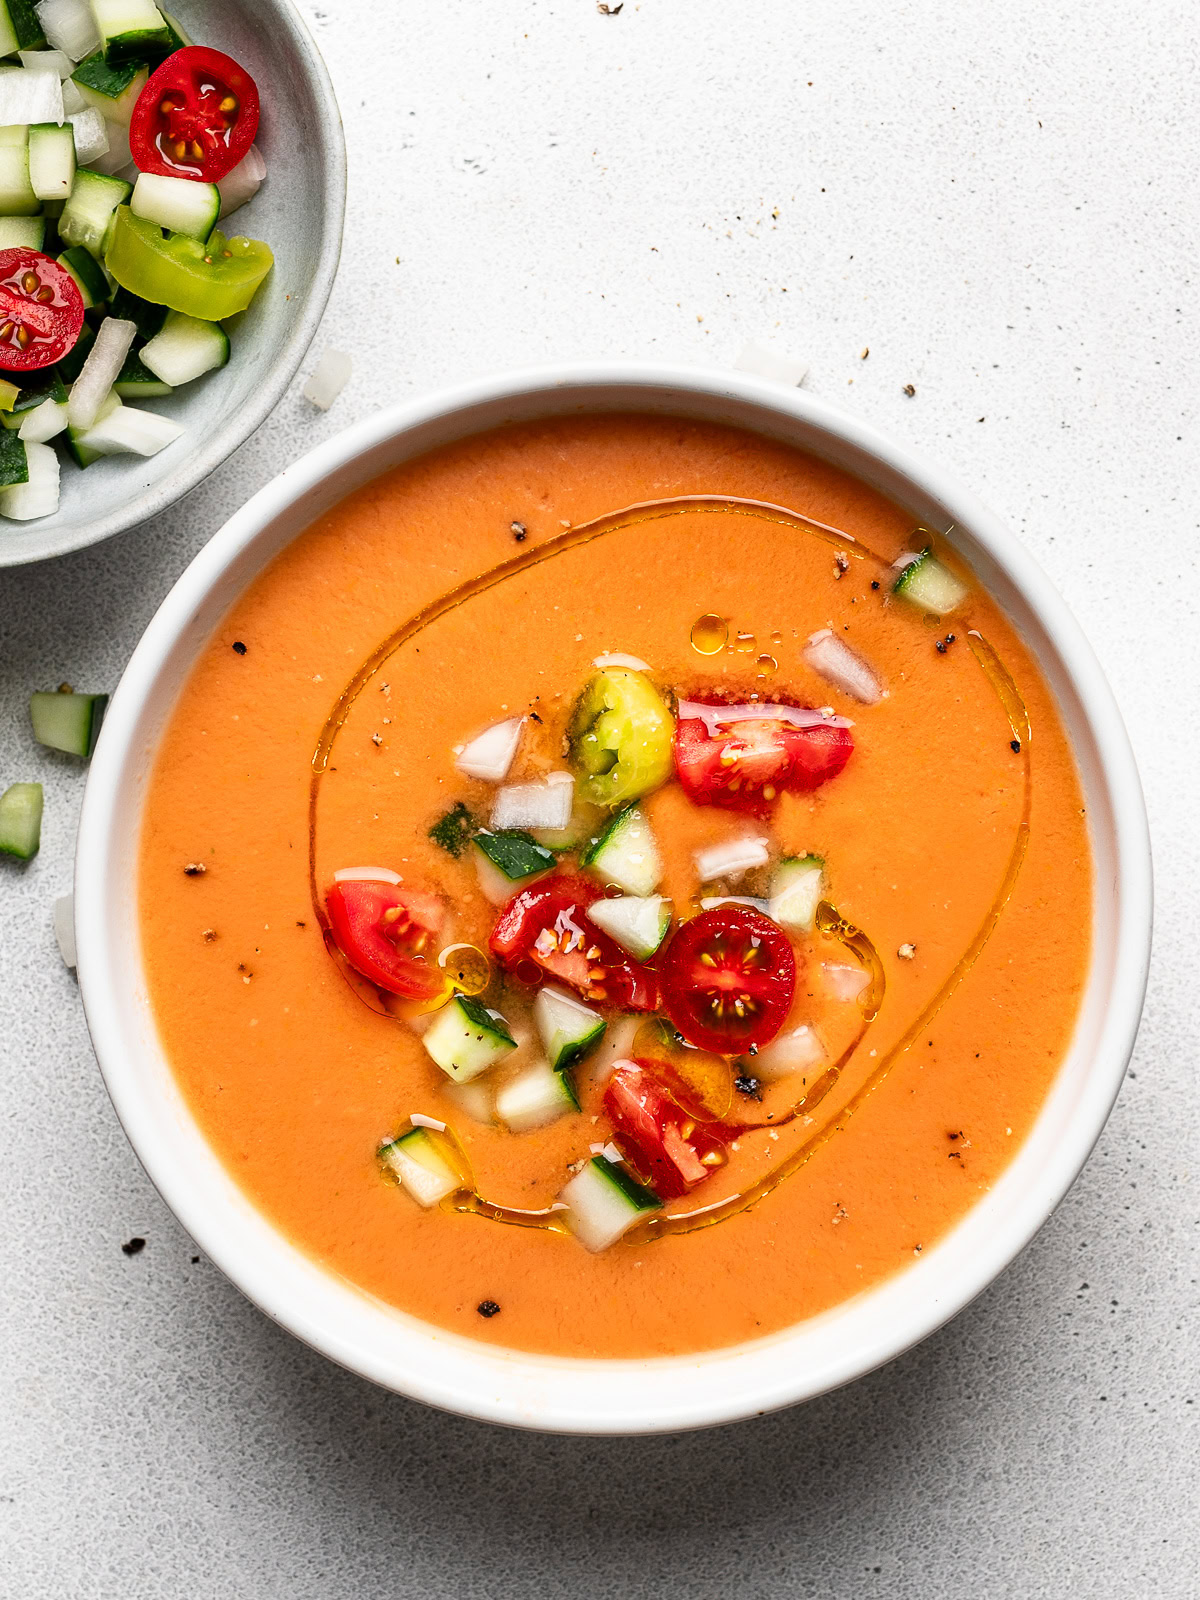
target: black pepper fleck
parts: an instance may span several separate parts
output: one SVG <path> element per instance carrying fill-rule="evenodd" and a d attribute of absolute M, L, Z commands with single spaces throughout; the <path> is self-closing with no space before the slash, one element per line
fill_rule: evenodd
<path fill-rule="evenodd" d="M 126 1256 L 131 1257 L 138 1254 L 145 1248 L 146 1240 L 141 1237 L 134 1237 L 121 1244 L 121 1250 Z"/>
<path fill-rule="evenodd" d="M 734 1085 L 738 1092 L 748 1097 L 761 1101 L 761 1081 L 752 1075 L 744 1074 L 735 1078 Z"/>
<path fill-rule="evenodd" d="M 530 719 L 539 724 L 542 724 L 543 720 L 537 712 L 530 710 L 529 715 Z"/>
<path fill-rule="evenodd" d="M 206 871 L 206 866 L 202 863 L 189 863 L 183 868 L 185 875 L 192 877 L 203 875 Z"/>
<path fill-rule="evenodd" d="M 498 1303 L 491 1300 L 482 1300 L 477 1307 L 478 1314 L 487 1319 L 494 1317 L 501 1309 Z"/>
<path fill-rule="evenodd" d="M 515 541 L 518 543 L 524 542 L 527 537 L 528 530 L 525 524 L 519 521 L 514 520 L 510 525 Z"/>
<path fill-rule="evenodd" d="M 247 647 L 245 643 L 241 641 L 234 641 L 232 645 L 234 652 L 241 656 L 247 655 Z"/>
<path fill-rule="evenodd" d="M 870 586 L 873 591 L 878 591 L 880 588 L 880 583 L 876 580 L 872 580 Z"/>
<path fill-rule="evenodd" d="M 1020 753 L 1021 747 L 1021 743 L 1019 739 L 1013 739 L 1010 743 L 1010 747 L 1014 753 Z"/>

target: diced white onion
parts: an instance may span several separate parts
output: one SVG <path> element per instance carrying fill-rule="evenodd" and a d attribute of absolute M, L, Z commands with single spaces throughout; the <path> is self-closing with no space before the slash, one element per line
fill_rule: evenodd
<path fill-rule="evenodd" d="M 0 489 L 0 516 L 19 521 L 31 520 L 54 514 L 59 508 L 59 458 L 53 447 L 46 443 L 27 442 L 25 446 L 28 475 L 28 481 Z"/>
<path fill-rule="evenodd" d="M 78 378 L 72 386 L 69 401 L 69 423 L 74 428 L 84 432 L 92 427 L 123 366 L 137 331 L 134 322 L 109 316 L 103 320 Z"/>
<path fill-rule="evenodd" d="M 838 1000 L 847 1002 L 855 1000 L 870 980 L 868 971 L 858 966 L 838 963 L 822 963 L 822 970 L 826 984 L 832 996 Z"/>
<path fill-rule="evenodd" d="M 770 904 L 767 900 L 755 897 L 735 895 L 731 896 L 721 896 L 705 897 L 700 900 L 701 909 L 707 911 L 731 904 L 747 906 L 758 911 L 764 915 L 769 915 Z"/>
<path fill-rule="evenodd" d="M 847 719 L 823 714 L 820 710 L 770 702 L 750 702 L 733 705 L 714 705 L 698 702 L 680 700 L 676 708 L 679 721 L 696 719 L 703 722 L 710 736 L 739 722 L 754 720 L 784 721 L 796 727 L 804 728 L 818 726 L 850 727 L 854 724 Z"/>
<path fill-rule="evenodd" d="M 455 764 L 459 771 L 468 776 L 491 782 L 502 782 L 509 771 L 519 743 L 524 717 L 516 717 L 491 726 L 468 743 L 457 756 Z"/>
<path fill-rule="evenodd" d="M 98 29 L 88 0 L 35 0 L 35 8 L 44 33 L 49 44 L 78 63 L 98 49 L 101 41 Z"/>
<path fill-rule="evenodd" d="M 303 396 L 321 410 L 328 411 L 351 377 L 353 363 L 350 356 L 340 351 L 329 348 L 324 351 L 316 367 L 302 389 Z"/>
<path fill-rule="evenodd" d="M 388 868 L 365 866 L 341 869 L 334 873 L 334 882 L 383 882 L 393 885 L 402 883 L 402 876 Z"/>
<path fill-rule="evenodd" d="M 19 50 L 18 55 L 23 67 L 28 70 L 55 72 L 60 81 L 70 78 L 75 64 L 67 54 L 57 49 L 40 51 Z"/>
<path fill-rule="evenodd" d="M 607 1076 L 617 1063 L 630 1057 L 634 1049 L 635 1037 L 641 1021 L 636 1015 L 616 1016 L 611 1022 L 603 1038 L 589 1053 L 576 1070 L 577 1074 L 586 1074 L 589 1081 L 598 1082 Z"/>
<path fill-rule="evenodd" d="M 798 386 L 807 374 L 808 364 L 796 358 L 749 341 L 744 346 L 734 365 L 735 369 L 745 371 L 792 386 Z"/>
<path fill-rule="evenodd" d="M 485 1077 L 458 1084 L 448 1083 L 442 1086 L 442 1092 L 455 1102 L 474 1120 L 483 1124 L 492 1123 L 494 1114 L 494 1087 Z"/>
<path fill-rule="evenodd" d="M 883 697 L 883 686 L 873 670 L 865 660 L 828 629 L 823 629 L 812 635 L 803 653 L 805 661 L 822 677 L 864 704 L 877 704 Z"/>
<path fill-rule="evenodd" d="M 30 71 L 14 67 L 0 68 L 0 126 L 52 123 L 62 124 L 64 118 L 61 81 L 56 71 Z"/>
<path fill-rule="evenodd" d="M 73 893 L 56 898 L 54 905 L 54 929 L 57 942 L 64 964 L 70 969 L 75 969 L 77 962 L 73 907 Z"/>
<path fill-rule="evenodd" d="M 63 81 L 62 86 L 63 105 L 65 114 L 69 116 L 86 108 L 88 104 L 73 81 L 69 78 Z"/>
<path fill-rule="evenodd" d="M 86 107 L 82 110 L 70 112 L 68 118 L 73 130 L 76 158 L 79 165 L 90 165 L 98 158 L 108 154 L 110 147 L 107 124 L 101 113 L 93 107 Z"/>
<path fill-rule="evenodd" d="M 892 564 L 893 570 L 902 571 L 915 562 L 920 559 L 921 552 L 909 551 L 900 554 Z"/>
<path fill-rule="evenodd" d="M 593 664 L 598 670 L 607 670 L 611 668 L 624 668 L 646 672 L 651 670 L 648 663 L 635 656 L 620 652 L 609 652 L 595 658 Z"/>
<path fill-rule="evenodd" d="M 91 168 L 106 175 L 119 175 L 124 176 L 132 161 L 128 127 L 106 119 L 105 131 L 108 142 L 108 150 L 90 161 Z M 137 172 L 136 167 L 128 181 L 136 182 Z"/>
<path fill-rule="evenodd" d="M 446 1123 L 418 1112 L 411 1114 L 409 1119 L 412 1124 L 439 1132 L 446 1132 Z"/>
<path fill-rule="evenodd" d="M 220 219 L 224 218 L 250 201 L 257 192 L 267 175 L 267 168 L 264 158 L 256 145 L 251 145 L 245 156 L 231 172 L 217 182 L 221 198 Z"/>
<path fill-rule="evenodd" d="M 769 857 L 769 843 L 764 837 L 747 836 L 739 838 L 728 839 L 696 851 L 694 857 L 696 868 L 702 882 L 709 882 L 719 878 L 736 878 L 748 870 L 767 864 Z"/>
<path fill-rule="evenodd" d="M 574 779 L 568 774 L 552 774 L 540 782 L 508 786 L 498 790 L 490 821 L 493 829 L 565 828 L 570 820 L 574 796 Z"/>
<path fill-rule="evenodd" d="M 37 406 L 26 412 L 18 430 L 19 437 L 25 442 L 47 443 L 67 429 L 67 403 L 47 399 Z"/>
<path fill-rule="evenodd" d="M 746 1071 L 766 1081 L 772 1081 L 798 1071 L 809 1070 L 825 1059 L 825 1049 L 814 1030 L 806 1024 L 777 1036 L 744 1062 Z"/>
<path fill-rule="evenodd" d="M 106 455 L 131 453 L 145 457 L 153 456 L 185 433 L 183 425 L 171 418 L 118 403 L 112 408 L 106 407 L 93 425 L 78 434 L 78 442 L 81 447 Z"/>

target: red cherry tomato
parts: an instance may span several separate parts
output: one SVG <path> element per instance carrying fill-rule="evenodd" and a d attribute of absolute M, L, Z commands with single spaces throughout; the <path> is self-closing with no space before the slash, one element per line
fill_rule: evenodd
<path fill-rule="evenodd" d="M 660 970 L 665 1008 L 670 1020 L 688 1041 L 702 1049 L 728 1055 L 739 1054 L 772 1038 L 786 1019 L 795 989 L 796 961 L 789 939 L 780 927 L 754 908 L 725 904 L 683 923 L 669 946 Z"/>
<path fill-rule="evenodd" d="M 810 793 L 844 768 L 854 748 L 847 724 L 806 708 L 772 704 L 728 706 L 683 700 L 680 704 L 674 744 L 675 764 L 681 784 L 693 802 L 731 808 L 760 815 L 768 813 L 780 792 Z"/>
<path fill-rule="evenodd" d="M 580 877 L 564 873 L 542 880 L 516 895 L 503 909 L 490 937 L 490 948 L 510 972 L 531 961 L 545 973 L 573 987 L 585 998 L 628 1010 L 649 1011 L 658 1008 L 658 983 L 654 973 L 631 960 L 621 948 L 586 917 L 586 908 L 604 896 L 599 886 Z"/>
<path fill-rule="evenodd" d="M 618 1065 L 609 1081 L 604 1096 L 604 1106 L 613 1123 L 614 1140 L 630 1167 L 664 1199 L 680 1196 L 704 1180 L 727 1159 L 722 1140 L 704 1124 L 695 1122 L 654 1077 L 651 1064 L 624 1062 Z"/>
<path fill-rule="evenodd" d="M 443 908 L 438 898 L 426 892 L 378 881 L 335 881 L 326 895 L 326 910 L 335 942 L 351 966 L 383 990 L 411 1000 L 434 999 L 445 987 L 445 975 L 425 958 L 443 923 Z"/>
<path fill-rule="evenodd" d="M 0 251 L 0 369 L 17 372 L 36 370 L 56 363 L 74 347 L 83 323 L 84 309 L 81 294 L 72 276 L 46 255 L 26 248 L 11 248 Z"/>
<path fill-rule="evenodd" d="M 215 183 L 227 175 L 244 157 L 256 135 L 260 110 L 257 86 L 248 73 L 226 54 L 206 47 L 189 46 L 172 53 L 150 77 L 137 100 L 130 123 L 130 145 L 135 162 L 142 171 Z"/>

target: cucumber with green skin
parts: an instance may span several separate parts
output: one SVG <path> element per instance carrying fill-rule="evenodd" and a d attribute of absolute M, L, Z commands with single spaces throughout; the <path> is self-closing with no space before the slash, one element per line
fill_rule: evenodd
<path fill-rule="evenodd" d="M 637 804 L 630 804 L 614 816 L 594 843 L 582 856 L 581 863 L 600 879 L 636 896 L 648 896 L 657 886 L 662 876 L 662 862 L 648 819 Z"/>
<path fill-rule="evenodd" d="M 599 1252 L 612 1245 L 647 1213 L 661 1209 L 661 1202 L 653 1190 L 637 1182 L 625 1168 L 601 1155 L 594 1158 L 565 1186 L 559 1197 L 565 1206 L 564 1221 L 581 1243 L 590 1251 Z"/>
<path fill-rule="evenodd" d="M 19 50 L 44 50 L 47 44 L 43 30 L 32 0 L 0 0 L 0 57 L 14 54 Z"/>
<path fill-rule="evenodd" d="M 30 702 L 30 713 L 35 739 L 44 746 L 87 759 L 93 753 L 109 697 L 105 694 L 91 695 L 60 691 L 33 693 Z"/>
<path fill-rule="evenodd" d="M 131 349 L 113 386 L 115 393 L 124 399 L 161 398 L 174 392 L 172 386 L 162 381 L 143 364 L 137 351 Z"/>
<path fill-rule="evenodd" d="M 39 850 L 44 799 L 41 783 L 17 783 L 9 787 L 0 797 L 0 852 L 25 860 L 32 859 Z"/>
<path fill-rule="evenodd" d="M 28 482 L 29 478 L 28 464 L 25 445 L 15 431 L 5 430 L 0 436 L 0 488 Z"/>
<path fill-rule="evenodd" d="M 555 986 L 545 985 L 539 991 L 533 1006 L 534 1019 L 551 1067 L 555 1071 L 566 1072 L 603 1039 L 607 1026 L 603 1017 Z"/>
<path fill-rule="evenodd" d="M 514 1133 L 522 1133 L 547 1124 L 579 1108 L 579 1102 L 567 1073 L 556 1071 L 546 1062 L 536 1062 L 503 1087 L 496 1096 L 495 1105 L 496 1116 Z"/>
<path fill-rule="evenodd" d="M 503 1017 L 487 1008 L 476 998 L 458 994 L 440 1012 L 423 1036 L 424 1046 L 434 1061 L 448 1076 L 461 1083 L 469 1081 L 515 1049 L 516 1043 Z"/>
<path fill-rule="evenodd" d="M 64 250 L 57 258 L 58 263 L 72 278 L 79 289 L 85 309 L 90 309 L 108 300 L 110 294 L 108 281 L 102 269 L 91 253 L 81 245 L 73 245 Z"/>
<path fill-rule="evenodd" d="M 400 1137 L 384 1144 L 379 1151 L 380 1158 L 410 1195 L 426 1208 L 432 1206 L 461 1186 L 461 1177 L 447 1150 L 445 1139 L 434 1130 L 417 1125 Z"/>
<path fill-rule="evenodd" d="M 477 832 L 472 843 L 508 879 L 515 882 L 555 867 L 556 857 L 552 851 L 537 843 L 530 834 L 520 830 L 495 830 L 484 829 Z"/>
<path fill-rule="evenodd" d="M 893 593 L 927 612 L 943 615 L 955 609 L 968 594 L 967 586 L 954 576 L 934 554 L 931 546 L 927 545 L 916 558 L 905 566 L 893 586 Z"/>

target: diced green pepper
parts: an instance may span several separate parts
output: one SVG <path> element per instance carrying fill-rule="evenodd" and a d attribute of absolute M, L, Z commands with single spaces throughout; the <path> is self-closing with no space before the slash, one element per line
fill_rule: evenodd
<path fill-rule="evenodd" d="M 674 719 L 651 681 L 637 670 L 621 668 L 599 673 L 588 682 L 575 707 L 568 730 L 571 763 L 580 775 L 579 792 L 584 799 L 609 807 L 619 806 L 660 786 L 671 774 Z"/>
<path fill-rule="evenodd" d="M 240 237 L 229 239 L 215 231 L 205 244 L 181 234 L 164 234 L 159 225 L 134 215 L 127 205 L 116 210 L 113 231 L 106 250 L 106 266 L 119 285 L 139 297 L 206 321 L 219 322 L 247 308 L 273 264 L 273 254 L 265 243 Z"/>

